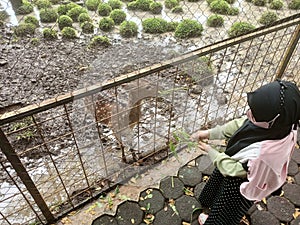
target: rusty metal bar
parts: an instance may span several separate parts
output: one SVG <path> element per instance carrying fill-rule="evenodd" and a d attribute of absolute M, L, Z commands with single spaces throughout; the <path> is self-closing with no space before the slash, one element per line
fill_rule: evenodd
<path fill-rule="evenodd" d="M 1 128 L 0 129 L 0 146 L 2 151 L 16 172 L 19 177 L 22 181 L 38 206 L 48 222 L 53 222 L 55 218 L 49 209 L 43 198 L 35 185 L 33 181 L 27 172 L 25 168 L 14 150 L 8 140 Z"/>
<path fill-rule="evenodd" d="M 282 78 L 283 75 L 289 62 L 292 55 L 298 43 L 300 36 L 300 24 L 298 24 L 293 35 L 291 39 L 291 41 L 283 58 L 283 59 L 280 64 L 279 67 L 276 77 L 277 78 Z"/>
<path fill-rule="evenodd" d="M 179 57 L 169 60 L 141 69 L 138 71 L 133 72 L 123 75 L 100 84 L 98 84 L 72 92 L 44 101 L 39 104 L 33 104 L 15 111 L 9 112 L 4 114 L 0 116 L 0 125 L 40 112 L 44 111 L 53 107 L 71 102 L 75 98 L 82 98 L 113 87 L 132 81 L 171 67 L 191 60 L 197 58 L 197 57 L 206 55 L 210 53 L 216 52 L 225 48 L 256 38 L 284 28 L 300 24 L 300 14 L 297 14 L 290 17 L 277 21 L 274 26 L 267 28 L 259 28 L 248 34 L 234 38 L 227 39 L 191 52 Z"/>

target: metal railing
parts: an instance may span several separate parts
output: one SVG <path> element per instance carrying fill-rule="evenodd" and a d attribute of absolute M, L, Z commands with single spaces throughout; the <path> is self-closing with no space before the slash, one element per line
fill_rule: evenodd
<path fill-rule="evenodd" d="M 295 81 L 299 85 L 300 46 L 299 41 L 300 17 L 297 15 L 280 21 L 272 27 L 258 29 L 246 35 L 216 43 L 196 50 L 170 60 L 126 74 L 100 84 L 91 86 L 0 115 L 0 145 L 2 152 L 0 156 L 0 225 L 19 223 L 24 224 L 49 223 L 86 202 L 152 165 L 156 162 L 170 155 L 170 142 L 175 143 L 174 134 L 186 135 L 204 126 L 214 125 L 244 114 L 247 108 L 245 93 L 279 77 Z"/>

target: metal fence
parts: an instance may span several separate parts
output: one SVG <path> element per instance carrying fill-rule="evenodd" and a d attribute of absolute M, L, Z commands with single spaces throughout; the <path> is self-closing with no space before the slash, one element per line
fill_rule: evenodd
<path fill-rule="evenodd" d="M 174 136 L 179 136 L 180 141 L 184 141 L 186 135 L 202 127 L 214 125 L 244 114 L 247 108 L 245 93 L 279 77 L 295 81 L 299 86 L 300 44 L 299 46 L 300 17 L 298 15 L 286 19 L 271 27 L 260 29 L 246 35 L 216 43 L 160 63 L 118 77 L 106 82 L 69 93 L 32 105 L 0 115 L 0 145 L 2 152 L 0 156 L 0 225 L 23 224 L 47 224 L 111 188 L 173 153 L 170 149 L 170 143 L 176 144 L 178 140 Z M 177 146 L 177 150 L 185 146 Z"/>

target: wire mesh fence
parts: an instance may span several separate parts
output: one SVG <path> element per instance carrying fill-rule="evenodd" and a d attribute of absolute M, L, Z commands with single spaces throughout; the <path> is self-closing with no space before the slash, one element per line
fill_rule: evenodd
<path fill-rule="evenodd" d="M 271 27 L 257 30 L 244 36 L 216 43 L 153 65 L 130 72 L 107 81 L 68 93 L 0 115 L 0 144 L 2 152 L 0 156 L 1 169 L 0 174 L 1 183 L 0 192 L 0 225 L 48 223 L 93 198 L 146 169 L 186 146 L 176 145 L 184 142 L 189 134 L 202 127 L 217 124 L 242 115 L 247 111 L 246 93 L 278 77 L 282 77 L 299 83 L 299 38 L 300 20 L 299 16 L 293 16 Z"/>

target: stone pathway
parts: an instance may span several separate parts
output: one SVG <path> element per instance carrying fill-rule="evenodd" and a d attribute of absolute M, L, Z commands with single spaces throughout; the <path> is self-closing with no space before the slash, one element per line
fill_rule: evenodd
<path fill-rule="evenodd" d="M 207 180 L 213 171 L 214 167 L 207 155 L 200 155 L 179 168 L 177 175 L 164 177 L 159 183 L 158 188 L 154 187 L 149 187 L 139 193 L 139 197 L 136 201 L 132 200 L 125 201 L 119 204 L 114 215 L 105 213 L 93 220 L 92 225 L 121 225 L 140 224 L 165 225 L 169 224 L 176 225 L 198 225 L 197 218 L 200 212 L 201 205 L 197 200 Z M 267 199 L 256 204 L 249 210 L 246 219 L 240 224 L 263 225 L 269 224 L 278 225 L 300 225 L 300 175 L 299 171 L 300 161 L 300 149 L 295 149 L 291 162 L 288 169 L 288 178 L 282 189 L 282 193 L 278 196 L 270 196 Z"/>

